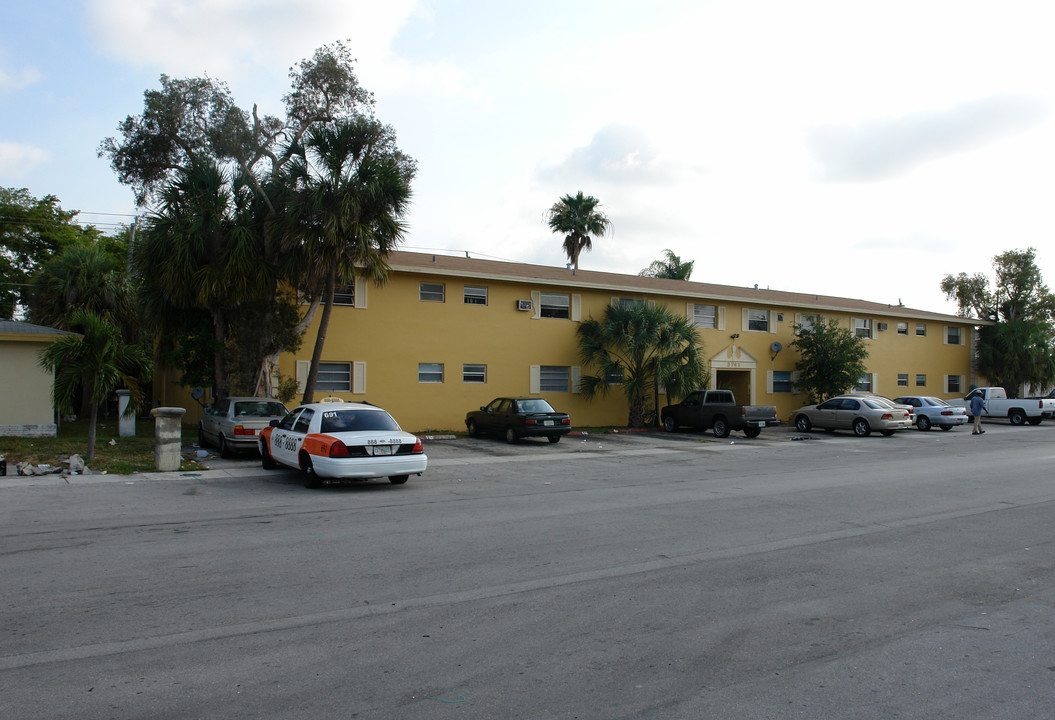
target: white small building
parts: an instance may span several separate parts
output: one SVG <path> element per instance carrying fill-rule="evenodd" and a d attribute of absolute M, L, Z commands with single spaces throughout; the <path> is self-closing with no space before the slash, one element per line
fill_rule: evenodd
<path fill-rule="evenodd" d="M 54 375 L 40 366 L 40 351 L 57 338 L 70 333 L 52 328 L 9 320 L 0 320 L 0 420 L 0 436 L 55 436 L 57 432 L 56 415 L 53 400 Z"/>

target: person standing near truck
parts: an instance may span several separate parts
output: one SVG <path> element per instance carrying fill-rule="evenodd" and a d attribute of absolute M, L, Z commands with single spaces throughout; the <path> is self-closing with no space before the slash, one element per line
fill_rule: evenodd
<path fill-rule="evenodd" d="M 971 398 L 970 405 L 970 411 L 974 418 L 974 425 L 972 433 L 974 435 L 982 434 L 986 431 L 981 428 L 981 416 L 984 411 L 984 402 L 980 393 Z"/>

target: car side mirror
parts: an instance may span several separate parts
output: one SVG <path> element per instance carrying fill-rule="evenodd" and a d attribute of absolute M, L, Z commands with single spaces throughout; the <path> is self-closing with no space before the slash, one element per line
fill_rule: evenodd
<path fill-rule="evenodd" d="M 272 419 L 269 424 L 270 427 L 278 427 L 280 423 L 280 420 L 276 419 Z"/>

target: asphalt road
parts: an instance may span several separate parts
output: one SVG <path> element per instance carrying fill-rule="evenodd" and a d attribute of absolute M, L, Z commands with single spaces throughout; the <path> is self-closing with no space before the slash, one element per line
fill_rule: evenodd
<path fill-rule="evenodd" d="M 770 429 L 756 440 L 693 434 L 567 438 L 558 445 L 471 440 L 429 443 L 429 472 L 401 487 L 378 481 L 308 491 L 291 471 L 259 471 L 252 462 L 221 463 L 215 473 L 151 476 L 0 480 L 0 718 L 386 718 L 776 719 L 781 718 L 1049 718 L 1055 714 L 1055 423 L 1018 428 L 992 422 L 984 436 L 971 437 L 969 428 L 865 438 Z"/>

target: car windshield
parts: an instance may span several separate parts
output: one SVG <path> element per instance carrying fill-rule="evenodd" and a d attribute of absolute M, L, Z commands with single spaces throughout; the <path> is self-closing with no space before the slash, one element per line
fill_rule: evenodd
<path fill-rule="evenodd" d="M 235 417 L 259 417 L 282 416 L 286 414 L 287 410 L 281 403 L 272 401 L 240 401 L 235 403 L 235 408 L 234 413 Z"/>
<path fill-rule="evenodd" d="M 518 400 L 516 405 L 518 413 L 551 413 L 555 411 L 549 403 L 543 399 Z"/>
<path fill-rule="evenodd" d="M 399 426 L 388 413 L 380 410 L 369 410 L 346 409 L 342 410 L 327 410 L 323 412 L 319 432 L 386 431 L 400 431 Z"/>

